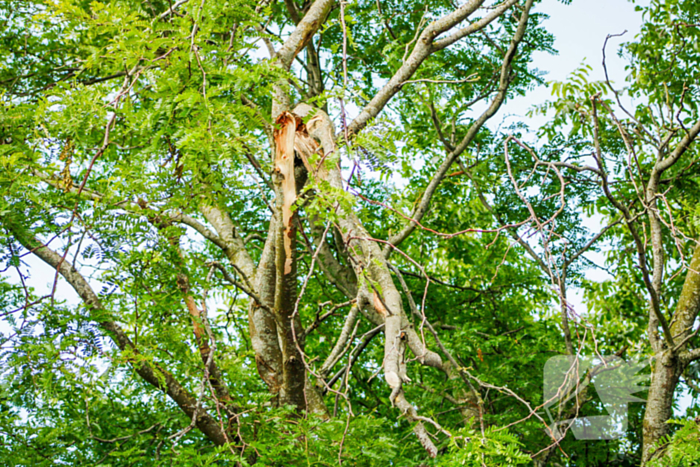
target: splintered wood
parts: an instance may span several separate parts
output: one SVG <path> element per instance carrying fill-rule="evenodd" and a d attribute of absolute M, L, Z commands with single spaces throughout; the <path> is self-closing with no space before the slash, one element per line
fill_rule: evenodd
<path fill-rule="evenodd" d="M 310 136 L 301 118 L 289 112 L 283 112 L 276 120 L 277 127 L 274 132 L 274 136 L 276 148 L 275 161 L 275 169 L 282 177 L 282 213 L 284 229 L 284 244 L 285 256 L 284 275 L 289 274 L 292 269 L 292 253 L 291 248 L 293 231 L 292 227 L 293 217 L 292 207 L 297 197 L 297 190 L 294 169 L 295 151 L 310 174 L 312 170 L 309 161 L 310 157 L 318 150 L 318 144 Z"/>

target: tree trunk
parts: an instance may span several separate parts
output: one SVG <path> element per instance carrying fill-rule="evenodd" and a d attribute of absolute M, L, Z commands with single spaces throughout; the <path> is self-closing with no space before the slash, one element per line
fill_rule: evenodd
<path fill-rule="evenodd" d="M 673 416 L 672 408 L 676 386 L 689 361 L 682 356 L 687 346 L 686 341 L 690 336 L 700 308 L 700 247 L 696 247 L 691 261 L 671 324 L 671 333 L 674 337 L 675 344 L 680 347 L 673 352 L 668 349 L 658 351 L 656 361 L 653 367 L 651 383 L 648 395 L 643 425 L 643 442 L 642 465 L 647 465 L 661 438 L 669 432 L 669 427 L 666 422 Z M 655 330 L 650 329 L 650 333 Z"/>
<path fill-rule="evenodd" d="M 653 367 L 645 414 L 643 424 L 643 440 L 642 465 L 647 465 L 650 460 L 662 437 L 669 433 L 669 426 L 667 422 L 672 416 L 673 403 L 676 385 L 683 370 L 683 366 L 679 360 L 666 351 L 658 358 Z"/>
<path fill-rule="evenodd" d="M 282 384 L 280 388 L 280 405 L 292 405 L 300 412 L 306 409 L 306 401 L 304 390 L 306 377 L 305 368 L 300 351 L 303 347 L 302 336 L 302 330 L 298 314 L 293 314 L 297 296 L 296 226 L 293 219 L 287 228 L 278 229 L 276 249 L 277 253 L 276 264 L 277 277 L 274 309 L 277 328 L 277 334 L 282 354 Z M 285 240 L 289 241 L 292 254 L 288 259 L 283 244 Z"/>

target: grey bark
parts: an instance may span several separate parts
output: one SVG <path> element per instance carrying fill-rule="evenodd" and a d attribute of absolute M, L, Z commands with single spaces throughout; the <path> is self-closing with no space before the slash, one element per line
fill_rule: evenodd
<path fill-rule="evenodd" d="M 700 247 L 696 247 L 692 258 L 689 267 L 674 315 L 674 319 L 671 326 L 671 331 L 678 343 L 677 347 L 664 349 L 657 354 L 655 363 L 652 369 L 651 382 L 649 390 L 643 424 L 643 442 L 642 465 L 646 465 L 652 458 L 660 440 L 669 433 L 669 426 L 667 422 L 672 416 L 672 410 L 675 391 L 680 377 L 691 361 L 700 358 L 700 353 L 696 350 L 687 350 L 688 341 L 692 334 L 692 330 L 700 311 L 700 253 Z"/>

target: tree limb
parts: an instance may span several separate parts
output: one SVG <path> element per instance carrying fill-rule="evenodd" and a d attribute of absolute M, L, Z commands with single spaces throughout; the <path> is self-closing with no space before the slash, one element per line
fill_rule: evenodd
<path fill-rule="evenodd" d="M 525 5 L 518 26 L 502 64 L 498 92 L 488 109 L 471 125 L 467 133 L 460 143 L 448 154 L 427 186 L 420 201 L 410 216 L 412 220 L 388 240 L 392 245 L 397 246 L 407 238 L 415 229 L 427 211 L 434 193 L 454 162 L 471 143 L 482 127 L 499 109 L 506 97 L 511 78 L 512 65 L 519 45 L 525 34 L 530 10 L 534 0 L 528 0 Z M 384 253 L 387 257 L 391 252 L 391 248 L 385 248 Z"/>
<path fill-rule="evenodd" d="M 145 358 L 141 357 L 137 348 L 119 325 L 114 321 L 100 317 L 95 319 L 99 325 L 117 346 L 121 350 L 130 353 L 129 362 L 139 376 L 151 385 L 167 394 L 190 419 L 194 417 L 197 405 L 197 399 L 184 388 L 172 375 L 157 364 L 148 362 Z M 30 252 L 55 270 L 67 281 L 80 297 L 91 312 L 106 312 L 101 301 L 83 276 L 57 253 L 49 248 L 6 216 L 3 216 L 0 220 L 13 234 L 16 239 Z M 224 445 L 230 441 L 226 433 L 215 419 L 205 411 L 198 410 L 195 424 L 204 435 L 217 445 Z"/>

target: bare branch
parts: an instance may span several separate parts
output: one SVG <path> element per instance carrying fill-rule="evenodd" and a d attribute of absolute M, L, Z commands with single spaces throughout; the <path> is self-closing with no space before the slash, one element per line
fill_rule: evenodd
<path fill-rule="evenodd" d="M 335 0 L 316 0 L 304 16 L 298 23 L 296 28 L 278 51 L 275 56 L 284 69 L 288 70 L 297 54 L 306 46 L 324 22 Z"/>
<path fill-rule="evenodd" d="M 158 16 L 158 19 L 161 20 L 172 14 L 176 14 L 176 10 L 181 6 L 189 1 L 190 0 L 178 0 L 176 3 L 171 6 L 165 11 Z"/>
<path fill-rule="evenodd" d="M 507 90 L 510 83 L 512 66 L 518 47 L 525 34 L 530 10 L 534 0 L 528 0 L 522 13 L 518 27 L 502 63 L 498 92 L 488 109 L 472 124 L 464 138 L 447 156 L 427 186 L 420 201 L 414 210 L 411 216 L 413 220 L 406 225 L 396 234 L 390 238 L 390 243 L 397 246 L 402 242 L 413 232 L 428 209 L 432 196 L 454 162 L 472 142 L 482 127 L 499 109 L 506 97 Z M 384 249 L 385 256 L 391 253 L 391 249 Z"/>

